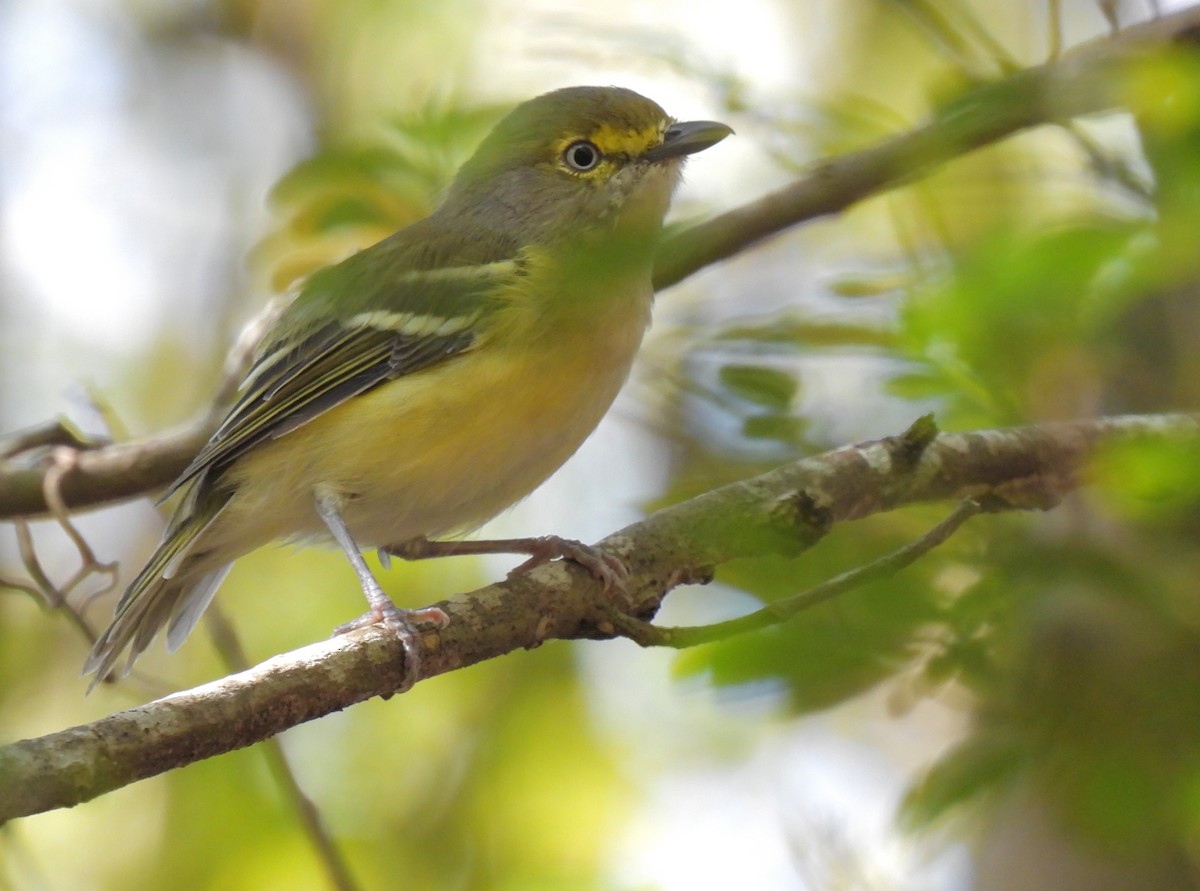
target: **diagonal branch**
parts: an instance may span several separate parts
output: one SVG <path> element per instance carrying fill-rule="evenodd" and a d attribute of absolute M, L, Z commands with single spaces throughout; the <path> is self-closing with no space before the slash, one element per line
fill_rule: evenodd
<path fill-rule="evenodd" d="M 946 106 L 927 124 L 884 141 L 875 146 L 819 162 L 807 174 L 790 185 L 681 232 L 666 241 L 660 250 L 653 283 L 663 289 L 711 264 L 730 257 L 761 240 L 796 225 L 846 210 L 855 203 L 911 181 L 964 154 L 1030 128 L 1121 107 L 1122 74 L 1151 54 L 1173 46 L 1200 44 L 1200 7 L 1192 7 L 1175 14 L 1130 27 L 1113 37 L 1090 41 L 1051 61 L 969 90 Z"/>
<path fill-rule="evenodd" d="M 786 622 L 802 611 L 872 582 L 892 576 L 949 539 L 968 520 L 984 510 L 980 502 L 973 499 L 962 500 L 952 513 L 920 538 L 866 565 L 847 571 L 803 591 L 768 604 L 755 612 L 733 619 L 702 626 L 682 627 L 657 626 L 622 614 L 613 615 L 611 620 L 620 634 L 643 646 L 660 646 L 683 649 L 732 637 Z"/>
<path fill-rule="evenodd" d="M 207 440 L 216 426 L 216 419 L 206 417 L 198 423 L 143 440 L 80 451 L 71 472 L 62 477 L 60 490 L 64 503 L 71 509 L 95 507 L 144 494 L 166 486 L 178 476 Z M 50 511 L 44 497 L 44 478 L 54 464 L 47 457 L 28 466 L 16 461 L 0 462 L 0 520 L 45 515 Z"/>
<path fill-rule="evenodd" d="M 902 435 L 850 446 L 789 464 L 756 478 L 723 487 L 657 513 L 608 537 L 600 545 L 622 557 L 631 571 L 629 586 L 635 615 L 650 617 L 674 585 L 710 577 L 714 567 L 735 558 L 779 553 L 796 556 L 814 545 L 835 524 L 919 502 L 970 499 L 985 501 L 989 510 L 1049 508 L 1082 483 L 1088 458 L 1099 445 L 1135 438 L 1200 440 L 1200 415 L 1160 415 L 1107 418 L 1070 423 L 941 435 L 926 418 Z M 286 729 L 375 696 L 391 697 L 406 681 L 403 643 L 377 629 L 367 629 L 272 658 L 252 669 L 88 724 L 0 747 L 0 821 L 77 804 L 138 780 L 266 739 Z M 423 635 L 422 680 L 553 639 L 614 636 L 601 588 L 585 570 L 554 562 L 523 576 L 439 603 L 451 619 L 444 629 Z"/>
<path fill-rule="evenodd" d="M 1193 7 L 1082 45 L 1045 64 L 1035 66 L 967 92 L 941 110 L 929 123 L 870 148 L 821 162 L 793 184 L 671 236 L 662 244 L 654 274 L 655 287 L 663 289 L 772 235 L 802 223 L 845 210 L 861 200 L 905 184 L 962 155 L 1026 129 L 1120 107 L 1119 75 L 1146 55 L 1170 46 L 1200 43 L 1200 7 Z M 75 509 L 93 507 L 160 489 L 176 478 L 213 430 L 216 418 L 209 416 L 184 429 L 137 442 L 92 449 L 80 455 L 73 471 L 62 480 L 61 492 L 67 505 Z M 0 519 L 45 514 L 48 509 L 43 496 L 44 461 L 27 466 L 0 460 Z"/>

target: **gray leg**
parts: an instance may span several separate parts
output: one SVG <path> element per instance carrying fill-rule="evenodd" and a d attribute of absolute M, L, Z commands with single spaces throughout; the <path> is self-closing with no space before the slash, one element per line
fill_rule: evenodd
<path fill-rule="evenodd" d="M 388 614 L 399 611 L 384 592 L 366 564 L 340 513 L 340 497 L 324 487 L 318 487 L 314 492 L 317 512 L 348 559 L 358 578 L 360 585 L 373 613 L 381 620 Z"/>
<path fill-rule="evenodd" d="M 385 625 L 403 641 L 406 653 L 406 680 L 404 689 L 408 689 L 420 675 L 420 641 L 412 620 L 416 618 L 431 624 L 444 625 L 447 620 L 446 614 L 436 607 L 413 611 L 399 609 L 384 592 L 367 565 L 340 512 L 341 500 L 337 494 L 325 487 L 317 487 L 314 492 L 316 510 L 353 567 L 371 610 L 365 615 L 334 630 L 336 635 L 372 625 Z"/>

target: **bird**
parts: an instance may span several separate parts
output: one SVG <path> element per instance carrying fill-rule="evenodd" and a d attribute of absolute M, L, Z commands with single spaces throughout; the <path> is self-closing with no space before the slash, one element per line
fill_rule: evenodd
<path fill-rule="evenodd" d="M 178 650 L 206 609 L 235 559 L 270 542 L 334 543 L 346 554 L 367 599 L 370 611 L 337 631 L 383 623 L 404 640 L 409 684 L 420 668 L 415 626 L 447 621 L 440 609 L 406 610 L 394 606 L 363 559 L 363 548 L 412 559 L 456 553 L 513 552 L 530 556 L 514 573 L 557 557 L 583 563 L 609 587 L 622 585 L 625 567 L 616 557 L 556 536 L 495 541 L 435 540 L 469 532 L 529 494 L 572 455 L 605 415 L 627 377 L 651 317 L 653 253 L 685 160 L 734 132 L 717 121 L 677 122 L 655 102 L 627 88 L 585 86 L 557 89 L 521 103 L 501 118 L 457 173 L 431 215 L 306 278 L 262 334 L 231 405 L 212 436 L 166 493 L 181 496 L 156 550 L 119 599 L 111 623 L 96 641 L 83 667 L 95 683 L 113 674 L 126 651 L 125 674 L 164 626 L 168 651 Z"/>

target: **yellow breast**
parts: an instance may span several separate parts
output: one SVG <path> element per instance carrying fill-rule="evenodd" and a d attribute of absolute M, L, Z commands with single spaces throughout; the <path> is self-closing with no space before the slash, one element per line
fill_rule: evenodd
<path fill-rule="evenodd" d="M 272 538 L 322 536 L 324 529 L 312 508 L 312 489 L 320 483 L 332 487 L 346 498 L 343 515 L 360 546 L 375 546 L 476 527 L 530 493 L 572 455 L 604 416 L 626 378 L 649 320 L 651 293 L 648 281 L 599 301 L 581 293 L 565 308 L 523 299 L 474 349 L 431 368 L 388 383 L 343 404 L 281 438 L 256 447 L 229 469 L 228 476 L 239 488 L 214 532 L 227 541 L 241 535 L 247 551 Z"/>

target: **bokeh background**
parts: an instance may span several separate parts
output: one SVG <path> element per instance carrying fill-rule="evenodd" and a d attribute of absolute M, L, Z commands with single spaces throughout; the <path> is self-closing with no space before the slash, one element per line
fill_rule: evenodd
<path fill-rule="evenodd" d="M 306 829 L 275 749 L 258 746 L 137 784 L 80 807 L 0 827 L 0 889 L 726 889 L 1195 888 L 1200 860 L 1200 615 L 1195 451 L 1169 447 L 1114 450 L 1097 467 L 1094 487 L 1048 515 L 985 517 L 905 574 L 804 614 L 786 627 L 675 655 L 617 642 L 548 645 L 428 682 L 401 698 L 365 704 L 284 734 L 281 749 L 338 854 L 324 853 Z M 905 131 L 982 82 L 1133 21 L 1188 5 L 1059 0 L 776 0 L 565 3 L 560 0 L 3 0 L 0 4 L 0 432 L 66 416 L 83 431 L 123 438 L 160 432 L 206 410 L 236 334 L 275 291 L 426 213 L 457 165 L 511 103 L 566 84 L 620 84 L 646 93 L 678 117 L 725 120 L 738 136 L 693 159 L 671 218 L 681 224 L 737 205 L 793 180 L 812 162 Z M 661 505 L 802 455 L 899 430 L 928 410 L 949 430 L 1126 412 L 1195 409 L 1199 394 L 1196 230 L 1200 187 L 1200 62 L 1180 55 L 1150 61 L 1122 86 L 1129 111 L 1028 133 L 964 157 L 915 184 L 774 239 L 662 293 L 640 365 L 602 429 L 543 489 L 484 530 L 495 535 L 557 533 L 592 541 Z M 172 658 L 155 646 L 129 680 L 87 696 L 78 669 L 89 646 L 77 626 L 24 591 L 0 587 L 0 742 L 51 732 L 225 672 L 205 626 Z M 240 560 L 217 603 L 252 661 L 310 641 L 362 610 L 356 583 L 340 555 L 278 548 Z M 733 564 L 711 585 L 672 593 L 661 620 L 679 624 L 723 619 L 801 589 L 920 535 L 946 507 L 908 510 L 841 528 L 803 560 Z M 77 518 L 98 559 L 119 561 L 122 586 L 154 547 L 163 519 L 150 498 Z M 398 603 L 419 606 L 503 574 L 512 561 L 460 559 L 391 568 L 382 577 Z M 40 561 L 61 582 L 79 562 L 70 543 L 49 523 L 34 527 Z M 0 525 L 0 577 L 23 577 L 12 527 Z M 105 622 L 116 593 L 87 606 L 93 625 Z M 101 578 L 74 593 L 80 606 Z"/>

